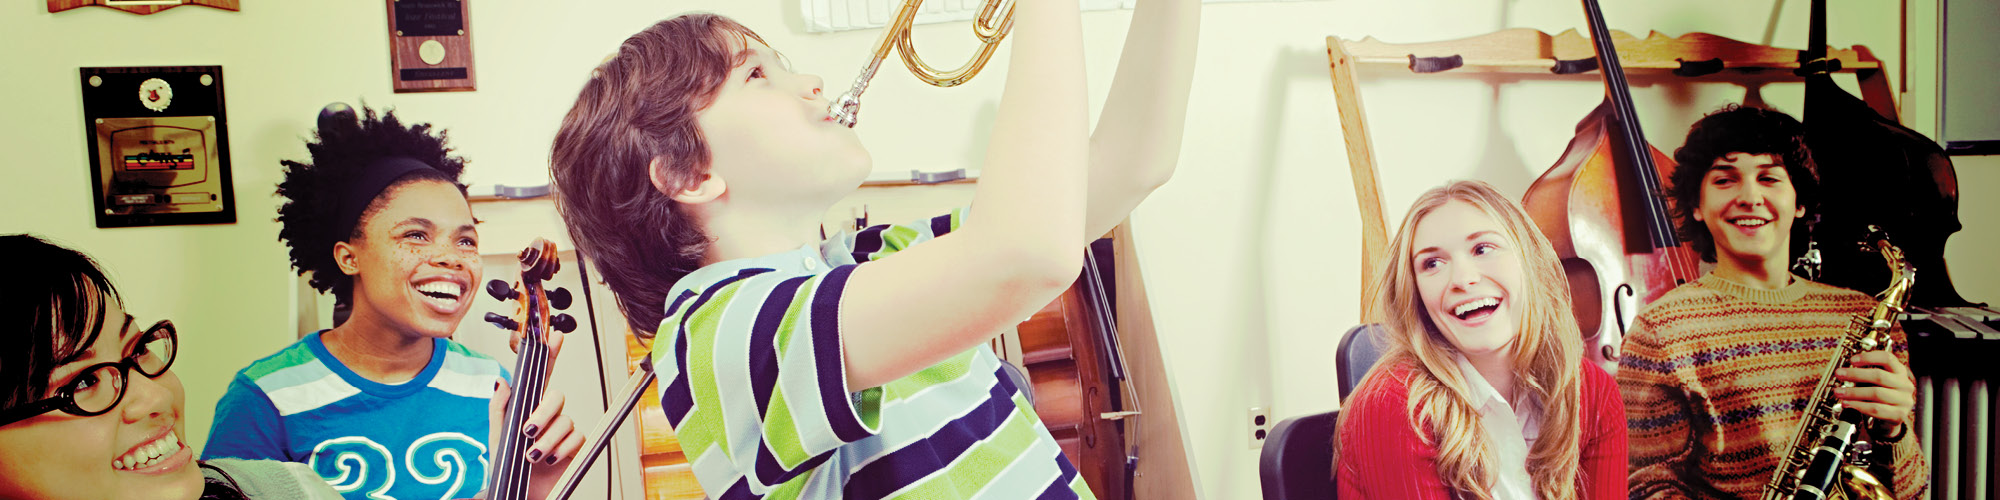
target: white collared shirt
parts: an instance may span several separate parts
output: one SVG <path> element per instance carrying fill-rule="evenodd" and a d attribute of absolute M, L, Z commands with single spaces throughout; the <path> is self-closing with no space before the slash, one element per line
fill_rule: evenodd
<path fill-rule="evenodd" d="M 1454 356 L 1462 377 L 1466 380 L 1473 397 L 1473 403 L 1479 409 L 1496 478 L 1492 494 L 1496 500 L 1538 500 L 1525 464 L 1528 453 L 1539 434 L 1542 409 L 1538 400 L 1530 393 L 1523 391 L 1524 397 L 1519 405 L 1510 404 L 1461 354 Z"/>

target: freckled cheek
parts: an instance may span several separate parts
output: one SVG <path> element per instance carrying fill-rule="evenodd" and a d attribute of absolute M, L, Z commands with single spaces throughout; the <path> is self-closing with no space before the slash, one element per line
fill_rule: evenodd
<path fill-rule="evenodd" d="M 390 274 L 402 274 L 416 268 L 425 261 L 424 253 L 421 248 L 409 245 L 397 245 L 385 256 L 383 264 L 389 268 L 383 270 Z"/>
<path fill-rule="evenodd" d="M 476 274 L 481 265 L 479 253 L 473 249 L 452 246 L 438 250 L 438 261 L 447 262 L 455 267 L 472 271 Z"/>

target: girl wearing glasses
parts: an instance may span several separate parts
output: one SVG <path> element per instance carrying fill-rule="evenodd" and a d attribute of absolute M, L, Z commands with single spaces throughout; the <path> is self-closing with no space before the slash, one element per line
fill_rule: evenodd
<path fill-rule="evenodd" d="M 183 441 L 184 394 L 180 381 L 169 369 L 176 357 L 177 333 L 171 322 L 143 323 L 125 312 L 118 293 L 95 263 L 80 253 L 25 235 L 0 236 L 0 253 L 37 264 L 16 269 L 0 301 L 0 479 L 0 499 L 335 499 L 339 496 L 304 465 L 267 461 L 215 460 L 196 462 Z"/>

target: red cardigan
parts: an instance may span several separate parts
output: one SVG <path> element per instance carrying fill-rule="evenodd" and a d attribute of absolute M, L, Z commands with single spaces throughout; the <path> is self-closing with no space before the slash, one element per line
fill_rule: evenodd
<path fill-rule="evenodd" d="M 1450 499 L 1454 496 L 1436 469 L 1434 447 L 1424 445 L 1408 416 L 1408 381 L 1417 367 L 1399 364 L 1383 374 L 1378 384 L 1366 385 L 1344 405 L 1337 434 L 1339 449 L 1336 469 L 1340 499 Z M 1580 463 L 1576 487 L 1580 500 L 1626 498 L 1627 460 L 1627 427 L 1620 393 L 1614 379 L 1593 364 L 1583 363 L 1581 408 Z"/>

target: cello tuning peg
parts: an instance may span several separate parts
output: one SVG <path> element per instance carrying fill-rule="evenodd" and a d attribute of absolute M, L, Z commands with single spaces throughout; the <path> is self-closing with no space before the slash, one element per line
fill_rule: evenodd
<path fill-rule="evenodd" d="M 572 316 L 565 314 L 557 314 L 550 320 L 550 326 L 556 330 L 565 333 L 569 333 L 573 331 L 577 328 L 577 322 Z"/>
<path fill-rule="evenodd" d="M 498 300 L 506 301 L 518 297 L 518 293 L 514 291 L 510 285 L 504 281 L 496 279 L 488 282 L 486 288 L 488 294 Z"/>
<path fill-rule="evenodd" d="M 551 307 L 558 310 L 563 310 L 568 309 L 573 302 L 571 293 L 565 288 L 556 288 L 547 292 L 546 295 L 550 302 Z"/>
<path fill-rule="evenodd" d="M 519 329 L 519 323 L 513 319 L 497 313 L 489 312 L 484 315 L 484 320 L 499 327 L 510 331 Z"/>

